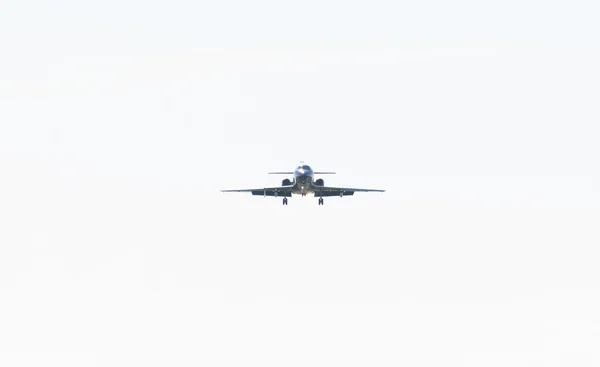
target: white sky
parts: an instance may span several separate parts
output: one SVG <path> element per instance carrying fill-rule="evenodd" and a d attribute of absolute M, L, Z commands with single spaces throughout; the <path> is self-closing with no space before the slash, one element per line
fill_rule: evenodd
<path fill-rule="evenodd" d="M 600 47 L 599 4 L 591 1 L 415 2 L 411 3 L 318 1 L 288 3 L 279 1 L 225 2 L 119 0 L 92 3 L 77 1 L 3 1 L 0 13 L 0 366 L 399 366 L 596 366 L 600 364 L 600 252 L 600 147 Z M 327 198 L 322 208 L 315 198 L 292 198 L 286 207 L 278 199 L 219 193 L 222 188 L 251 188 L 279 184 L 282 178 L 265 175 L 270 170 L 291 170 L 301 159 L 317 170 L 336 170 L 338 175 L 324 177 L 329 185 L 387 189 L 385 194 L 358 194 L 349 198 Z"/>

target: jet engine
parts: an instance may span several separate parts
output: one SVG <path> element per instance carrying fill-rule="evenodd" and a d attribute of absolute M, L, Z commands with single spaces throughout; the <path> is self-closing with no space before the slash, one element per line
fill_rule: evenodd
<path fill-rule="evenodd" d="M 292 182 L 288 179 L 284 179 L 282 182 L 282 186 L 287 186 L 292 185 Z"/>
<path fill-rule="evenodd" d="M 318 186 L 324 186 L 324 180 L 322 179 L 318 179 L 315 181 L 315 185 Z"/>

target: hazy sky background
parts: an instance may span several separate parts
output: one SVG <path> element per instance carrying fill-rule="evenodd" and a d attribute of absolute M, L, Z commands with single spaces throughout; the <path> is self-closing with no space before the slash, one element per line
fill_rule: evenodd
<path fill-rule="evenodd" d="M 597 21 L 600 5 L 591 1 L 416 2 L 260 1 L 249 2 L 147 1 L 122 0 L 93 3 L 77 1 L 3 1 L 0 13 L 0 365 L 7 366 L 429 366 L 594 366 L 600 365 L 600 251 L 600 144 L 600 27 Z M 278 199 L 219 193 L 219 189 L 277 186 L 283 177 L 267 176 L 270 170 L 290 170 L 303 160 L 317 170 L 335 170 L 339 174 L 325 177 L 326 184 L 383 189 L 387 192 L 326 199 L 322 208 L 313 197 L 293 197 L 287 207 Z"/>

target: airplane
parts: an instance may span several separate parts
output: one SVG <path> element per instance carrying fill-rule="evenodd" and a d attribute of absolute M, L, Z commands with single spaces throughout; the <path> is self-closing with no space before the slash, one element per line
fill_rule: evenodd
<path fill-rule="evenodd" d="M 314 179 L 314 175 L 336 174 L 333 172 L 323 172 L 313 171 L 311 167 L 301 162 L 301 165 L 297 166 L 293 172 L 269 172 L 269 174 L 282 174 L 293 175 L 293 180 L 285 178 L 282 182 L 282 186 L 265 188 L 228 190 L 221 190 L 221 192 L 249 192 L 253 195 L 257 195 L 279 197 L 283 197 L 283 205 L 288 205 L 288 198 L 295 194 L 300 195 L 304 197 L 308 194 L 314 194 L 314 196 L 319 198 L 318 205 L 324 205 L 324 201 L 323 197 L 338 196 L 350 196 L 357 192 L 385 192 L 385 190 L 373 189 L 342 188 L 325 186 L 323 178 Z"/>

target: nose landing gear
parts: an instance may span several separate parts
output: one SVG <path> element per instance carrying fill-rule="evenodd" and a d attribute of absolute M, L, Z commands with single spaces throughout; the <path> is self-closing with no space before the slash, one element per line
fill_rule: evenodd
<path fill-rule="evenodd" d="M 318 201 L 318 205 L 324 205 L 324 201 L 322 197 L 320 197 Z"/>
<path fill-rule="evenodd" d="M 287 198 L 283 198 L 283 205 L 288 205 L 288 202 Z"/>

